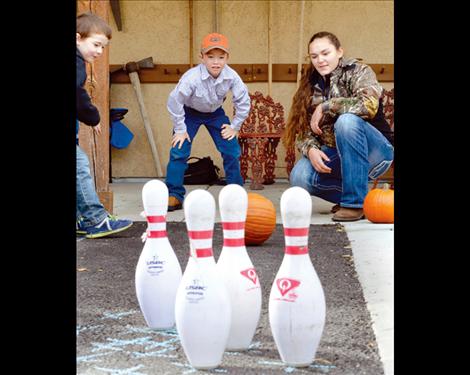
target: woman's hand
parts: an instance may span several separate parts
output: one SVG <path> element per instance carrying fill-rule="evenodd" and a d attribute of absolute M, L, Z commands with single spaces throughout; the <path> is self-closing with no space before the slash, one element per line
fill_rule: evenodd
<path fill-rule="evenodd" d="M 310 123 L 311 128 L 314 133 L 318 135 L 322 134 L 322 131 L 319 126 L 321 120 L 323 116 L 322 108 L 320 103 L 319 105 L 317 105 L 312 116 Z"/>
<path fill-rule="evenodd" d="M 179 148 L 180 150 L 186 138 L 189 141 L 187 142 L 191 142 L 189 135 L 186 131 L 185 133 L 179 133 L 181 134 L 176 133 L 173 135 L 172 142 L 172 147 L 174 147 L 179 144 L 178 150 Z"/>
<path fill-rule="evenodd" d="M 308 156 L 311 163 L 317 172 L 322 173 L 331 173 L 331 168 L 325 165 L 323 161 L 330 161 L 330 160 L 326 154 L 322 151 L 318 149 L 314 148 L 310 148 L 308 152 Z"/>

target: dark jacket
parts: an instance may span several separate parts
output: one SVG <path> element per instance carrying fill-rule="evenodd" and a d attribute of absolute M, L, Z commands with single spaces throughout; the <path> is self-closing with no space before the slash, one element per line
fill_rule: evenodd
<path fill-rule="evenodd" d="M 77 69 L 76 78 L 76 83 L 77 117 L 79 121 L 87 125 L 92 126 L 97 125 L 100 121 L 100 117 L 98 109 L 92 104 L 91 99 L 84 87 L 87 77 L 85 60 L 77 48 L 76 57 L 76 71 Z M 77 134 L 78 132 L 78 125 L 77 127 Z"/>

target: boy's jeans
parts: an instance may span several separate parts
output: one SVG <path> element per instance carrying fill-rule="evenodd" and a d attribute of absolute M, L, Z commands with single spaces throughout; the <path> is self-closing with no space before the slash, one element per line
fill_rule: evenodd
<path fill-rule="evenodd" d="M 375 179 L 387 171 L 392 163 L 394 155 L 394 148 L 384 136 L 373 126 L 358 116 L 348 113 L 339 116 L 334 126 L 337 149 L 323 146 L 322 150 L 329 158 L 331 162 L 323 162 L 332 169 L 331 173 L 318 173 L 314 168 L 308 158 L 304 156 L 297 162 L 290 174 L 290 182 L 292 186 L 299 186 L 307 190 L 310 194 L 334 203 L 340 203 L 342 207 L 357 208 L 362 208 L 364 199 L 368 191 L 368 179 Z"/>
<path fill-rule="evenodd" d="M 169 195 L 175 197 L 182 203 L 186 191 L 183 184 L 184 178 L 184 174 L 187 168 L 187 160 L 190 156 L 191 152 L 191 148 L 196 134 L 200 126 L 204 124 L 207 129 L 223 159 L 223 165 L 226 177 L 227 184 L 237 184 L 243 186 L 243 180 L 241 175 L 239 159 L 241 152 L 237 137 L 235 137 L 229 141 L 221 137 L 222 124 L 230 124 L 230 119 L 226 116 L 222 107 L 211 113 L 202 113 L 190 108 L 185 107 L 185 122 L 191 142 L 185 141 L 179 150 L 178 145 L 170 149 L 170 156 L 167 168 L 167 176 L 165 182 L 169 190 Z"/>
<path fill-rule="evenodd" d="M 105 219 L 108 215 L 107 211 L 105 210 L 98 197 L 95 188 L 90 172 L 88 156 L 77 144 L 76 149 L 76 185 L 77 207 L 77 219 L 81 216 L 83 220 L 83 225 L 87 227 L 96 225 Z"/>

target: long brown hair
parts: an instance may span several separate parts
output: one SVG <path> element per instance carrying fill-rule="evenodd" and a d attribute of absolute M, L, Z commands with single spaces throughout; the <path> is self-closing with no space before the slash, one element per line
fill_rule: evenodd
<path fill-rule="evenodd" d="M 310 59 L 310 63 L 303 73 L 300 80 L 298 88 L 293 98 L 286 126 L 286 129 L 283 135 L 283 142 L 286 148 L 293 146 L 295 142 L 297 133 L 302 136 L 310 132 L 310 119 L 313 112 L 313 107 L 311 103 L 311 99 L 313 94 L 313 88 L 310 81 L 313 74 L 315 74 L 315 69 Z M 341 47 L 339 40 L 335 35 L 329 32 L 322 31 L 315 34 L 309 40 L 307 47 L 308 48 L 313 41 L 318 38 L 328 38 L 333 45 L 338 49 Z"/>

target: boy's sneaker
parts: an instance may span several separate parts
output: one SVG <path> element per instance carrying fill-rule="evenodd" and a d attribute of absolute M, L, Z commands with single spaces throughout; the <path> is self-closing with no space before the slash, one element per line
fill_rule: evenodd
<path fill-rule="evenodd" d="M 76 234 L 79 235 L 86 235 L 87 233 L 86 229 L 84 228 L 82 219 L 80 217 L 76 222 Z"/>
<path fill-rule="evenodd" d="M 108 215 L 102 222 L 94 226 L 86 227 L 86 238 L 98 238 L 106 236 L 123 231 L 129 228 L 133 223 L 131 220 L 119 219 L 112 215 Z"/>

